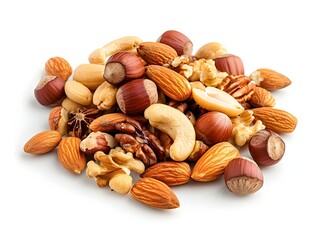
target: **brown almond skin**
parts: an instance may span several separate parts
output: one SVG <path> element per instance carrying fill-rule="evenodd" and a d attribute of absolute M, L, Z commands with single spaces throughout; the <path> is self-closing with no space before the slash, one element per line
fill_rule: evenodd
<path fill-rule="evenodd" d="M 254 116 L 256 120 L 261 120 L 264 125 L 269 129 L 274 131 L 278 133 L 290 133 L 294 131 L 297 125 L 297 118 L 289 112 L 271 107 L 259 107 L 261 108 L 256 108 L 252 109 L 253 111 L 253 116 Z"/>
<path fill-rule="evenodd" d="M 254 92 L 249 101 L 250 104 L 255 107 L 274 107 L 276 102 L 275 99 L 271 93 L 271 92 L 263 88 L 256 86 Z"/>
<path fill-rule="evenodd" d="M 191 178 L 197 181 L 204 182 L 214 181 L 221 176 L 224 172 L 224 170 L 229 162 L 233 159 L 240 156 L 240 152 L 233 145 L 228 142 L 221 142 L 216 144 L 206 151 L 199 159 L 196 163 L 193 169 L 192 173 Z"/>
<path fill-rule="evenodd" d="M 146 62 L 150 65 L 159 65 L 170 64 L 178 55 L 175 49 L 165 44 L 157 42 L 143 42 L 138 46 L 137 51 L 138 55 Z"/>
<path fill-rule="evenodd" d="M 178 73 L 168 68 L 162 66 L 154 65 L 150 65 L 146 67 L 146 76 L 155 83 L 160 90 L 166 95 L 172 99 L 178 101 L 183 101 L 185 100 L 191 95 L 192 91 L 191 85 L 187 79 Z"/>
<path fill-rule="evenodd" d="M 24 148 L 24 152 L 31 154 L 42 154 L 47 153 L 51 151 L 57 147 L 62 138 L 61 134 L 57 131 L 53 130 L 46 130 L 35 135 L 25 143 Z"/>
<path fill-rule="evenodd" d="M 151 207 L 162 209 L 171 209 L 178 208 L 180 205 L 178 198 L 170 187 L 164 183 L 156 179 L 148 177 L 144 177 L 135 183 L 132 188 L 130 194 L 134 199 L 142 203 Z"/>
<path fill-rule="evenodd" d="M 80 150 L 81 139 L 76 137 L 67 137 L 62 139 L 58 146 L 58 158 L 63 167 L 70 172 L 74 174 L 79 174 L 85 169 L 87 161 L 85 154 Z"/>
<path fill-rule="evenodd" d="M 291 84 L 291 80 L 289 78 L 282 74 L 273 70 L 265 68 L 261 68 L 256 71 L 259 72 L 263 79 L 259 84 L 258 86 L 259 86 L 267 90 L 272 91 L 282 89 L 290 85 Z"/>
<path fill-rule="evenodd" d="M 49 76 L 50 75 L 51 75 L 59 77 L 66 81 L 71 76 L 73 71 L 71 66 L 68 61 L 61 57 L 51 57 L 45 64 L 45 70 Z"/>
<path fill-rule="evenodd" d="M 163 182 L 169 186 L 174 186 L 181 185 L 186 183 L 190 181 L 191 170 L 189 164 L 185 162 L 165 161 L 167 162 L 161 162 L 154 165 L 153 165 L 145 170 L 140 176 L 143 178 L 144 177 L 149 177 L 154 178 Z"/>

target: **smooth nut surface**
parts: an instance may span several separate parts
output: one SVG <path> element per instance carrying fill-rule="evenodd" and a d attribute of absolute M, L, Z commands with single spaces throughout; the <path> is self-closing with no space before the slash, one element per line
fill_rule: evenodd
<path fill-rule="evenodd" d="M 92 101 L 92 94 L 90 90 L 85 86 L 81 83 L 76 81 L 67 81 L 65 85 L 65 92 L 68 98 L 75 102 L 84 106 L 90 105 Z"/>

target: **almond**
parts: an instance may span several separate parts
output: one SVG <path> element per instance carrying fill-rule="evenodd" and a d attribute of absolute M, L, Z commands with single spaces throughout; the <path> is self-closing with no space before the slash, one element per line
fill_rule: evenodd
<path fill-rule="evenodd" d="M 166 95 L 172 99 L 178 101 L 182 101 L 187 99 L 191 94 L 192 90 L 191 91 L 191 86 L 188 80 L 184 77 L 178 73 L 172 70 L 162 66 L 154 65 L 150 65 L 146 67 L 146 76 L 153 81 L 154 81 L 158 88 Z"/>
<path fill-rule="evenodd" d="M 255 107 L 274 107 L 276 102 L 275 99 L 271 93 L 271 92 L 263 88 L 259 87 L 256 86 L 254 92 L 249 101 L 250 104 Z"/>
<path fill-rule="evenodd" d="M 70 172 L 75 174 L 79 174 L 83 171 L 85 167 L 87 162 L 85 154 L 80 150 L 81 139 L 76 137 L 67 137 L 63 139 L 62 139 L 58 146 L 58 158 L 63 167 Z"/>
<path fill-rule="evenodd" d="M 147 168 L 146 171 L 141 174 L 141 177 L 149 177 L 154 178 L 163 182 L 169 186 L 173 186 L 180 185 L 184 184 L 188 182 L 190 178 L 191 172 L 190 165 L 185 162 L 181 162 L 167 161 L 165 162 L 161 162 L 151 166 L 151 167 Z"/>
<path fill-rule="evenodd" d="M 228 142 L 221 142 L 216 144 L 206 151 L 200 158 L 196 163 L 193 169 L 192 173 L 191 178 L 197 181 L 206 182 L 215 180 L 223 174 L 226 167 L 229 162 L 233 159 L 240 156 L 240 152 L 233 145 Z"/>
<path fill-rule="evenodd" d="M 51 57 L 45 64 L 45 70 L 49 76 L 50 75 L 51 75 L 59 77 L 66 81 L 72 74 L 72 68 L 71 66 L 64 58 L 60 57 Z"/>
<path fill-rule="evenodd" d="M 254 116 L 256 120 L 261 120 L 264 125 L 269 129 L 274 131 L 278 133 L 290 133 L 294 131 L 296 127 L 297 123 L 297 118 L 289 112 L 282 110 L 270 107 L 259 107 L 261 108 L 256 108 L 252 109 L 253 111 L 253 116 Z"/>
<path fill-rule="evenodd" d="M 270 69 L 265 68 L 261 68 L 251 73 L 250 77 L 254 82 L 255 80 L 256 85 L 270 91 L 284 88 L 291 84 L 291 80 L 282 74 Z"/>
<path fill-rule="evenodd" d="M 27 142 L 24 146 L 24 150 L 26 153 L 35 154 L 42 154 L 47 153 L 51 151 L 57 147 L 62 138 L 61 134 L 57 131 L 53 130 L 46 130 L 35 135 L 30 139 Z"/>
<path fill-rule="evenodd" d="M 138 201 L 151 207 L 162 209 L 172 209 L 180 207 L 179 201 L 177 197 L 170 187 L 164 183 L 154 178 L 144 177 L 135 183 L 132 188 L 130 193 L 133 198 Z"/>
<path fill-rule="evenodd" d="M 178 55 L 175 49 L 165 44 L 157 42 L 144 42 L 140 44 L 139 45 L 137 49 L 138 55 L 146 62 L 151 65 L 159 65 L 170 64 Z"/>

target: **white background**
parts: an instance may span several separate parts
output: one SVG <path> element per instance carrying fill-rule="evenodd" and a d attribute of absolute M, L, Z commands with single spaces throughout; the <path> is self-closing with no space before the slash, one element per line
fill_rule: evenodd
<path fill-rule="evenodd" d="M 318 12 L 314 1 L 153 1 L 42 1 L 11 1 L 0 2 L 1 43 L 0 47 L 1 75 L 1 127 L 2 131 L 0 187 L 0 239 L 108 239 L 112 236 L 121 239 L 279 239 L 319 239 L 318 227 L 319 202 L 318 191 L 318 119 L 315 115 L 318 110 L 319 81 L 318 76 L 319 63 Z M 168 211 L 155 210 L 138 203 L 129 196 L 122 196 L 107 189 L 101 189 L 83 174 L 79 176 L 72 175 L 59 165 L 55 152 L 42 156 L 31 156 L 23 153 L 23 145 L 33 135 L 48 128 L 47 117 L 50 109 L 39 105 L 34 98 L 33 90 L 44 72 L 44 64 L 49 57 L 60 56 L 68 60 L 73 68 L 88 61 L 88 56 L 94 49 L 122 36 L 135 35 L 146 41 L 154 41 L 165 31 L 171 29 L 180 30 L 194 42 L 194 52 L 205 43 L 215 41 L 223 43 L 229 51 L 242 57 L 247 75 L 261 67 L 271 68 L 288 76 L 292 81 L 292 85 L 274 94 L 277 100 L 277 107 L 288 111 L 297 116 L 299 123 L 294 133 L 282 135 L 286 143 L 286 154 L 278 165 L 263 169 L 265 180 L 263 188 L 256 194 L 246 197 L 238 197 L 227 191 L 222 178 L 215 182 L 204 184 L 192 182 L 174 189 L 180 201 L 180 208 Z"/>

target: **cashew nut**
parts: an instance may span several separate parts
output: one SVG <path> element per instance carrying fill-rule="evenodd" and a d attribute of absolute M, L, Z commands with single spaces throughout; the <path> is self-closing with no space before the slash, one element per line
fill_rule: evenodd
<path fill-rule="evenodd" d="M 137 47 L 142 41 L 141 39 L 135 36 L 127 36 L 112 41 L 107 44 L 101 48 L 99 48 L 95 50 L 91 53 L 89 57 L 89 61 L 90 63 L 101 64 L 106 64 L 108 57 L 109 57 L 117 52 L 122 51 L 131 51 L 135 52 Z"/>
<path fill-rule="evenodd" d="M 149 120 L 149 123 L 154 127 L 164 132 L 170 136 L 174 141 L 170 148 L 170 156 L 173 160 L 178 161 L 182 161 L 186 160 L 193 150 L 195 144 L 196 136 L 194 128 L 192 124 L 187 117 L 183 113 L 176 109 L 170 106 L 163 104 L 158 103 L 150 106 L 146 109 L 144 113 L 144 117 Z"/>

